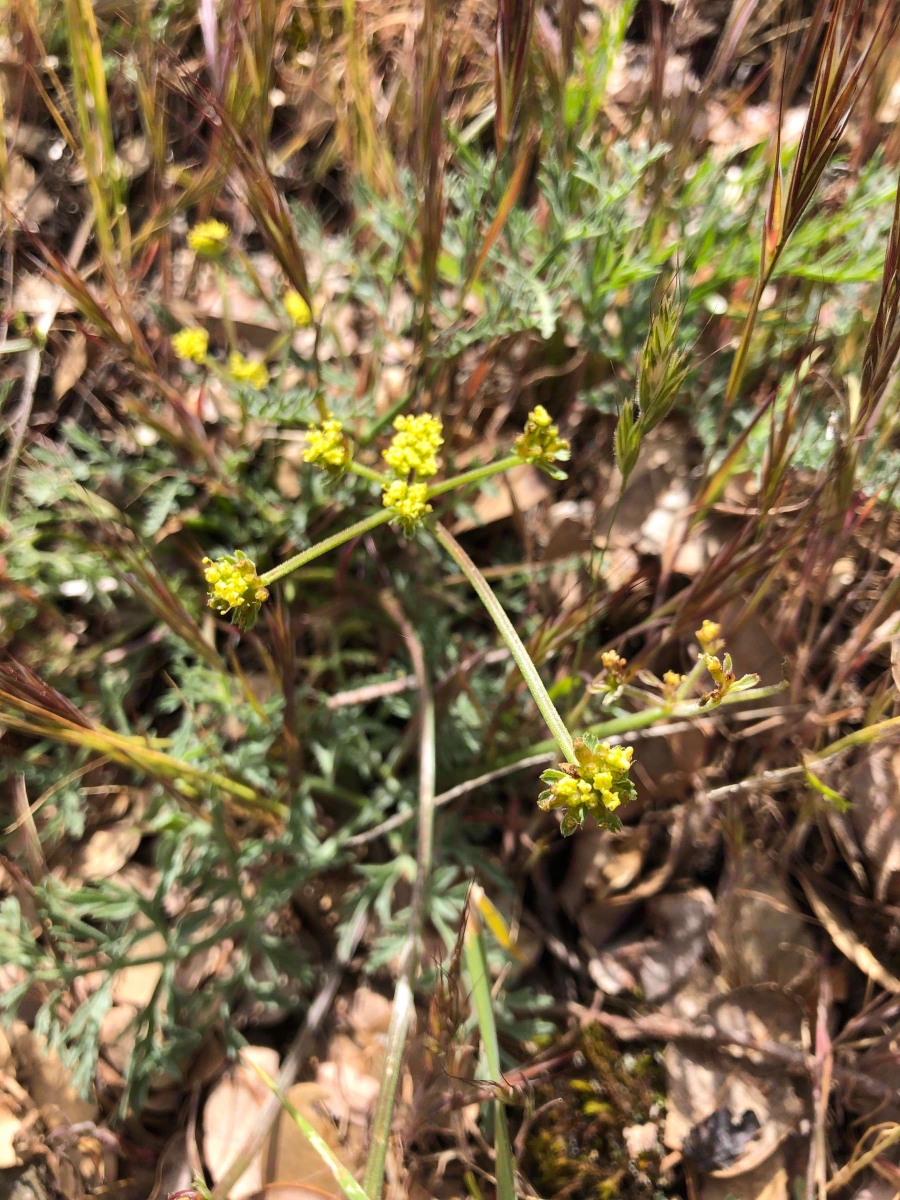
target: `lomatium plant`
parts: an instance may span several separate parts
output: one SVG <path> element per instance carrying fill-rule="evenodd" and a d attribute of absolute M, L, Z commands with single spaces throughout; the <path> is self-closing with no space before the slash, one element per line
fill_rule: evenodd
<path fill-rule="evenodd" d="M 592 684 L 585 699 L 601 695 L 608 707 L 627 699 L 640 709 L 618 709 L 614 718 L 574 738 L 556 708 L 531 657 L 486 579 L 445 527 L 430 519 L 433 498 L 528 462 L 558 478 L 565 477 L 557 464 L 569 458 L 569 445 L 546 410 L 538 405 L 531 413 L 511 455 L 435 484 L 443 438 L 441 420 L 432 414 L 398 415 L 393 422 L 394 433 L 382 456 L 389 471 L 380 473 L 354 459 L 352 440 L 340 420 L 329 414 L 308 429 L 304 461 L 333 475 L 351 471 L 381 486 L 381 509 L 260 575 L 254 563 L 239 550 L 216 561 L 203 560 L 211 607 L 245 630 L 252 626 L 272 584 L 321 555 L 387 522 L 408 539 L 430 530 L 469 580 L 502 635 L 565 761 L 541 775 L 547 786 L 537 801 L 543 810 L 561 809 L 561 832 L 566 837 L 582 826 L 588 814 L 609 830 L 622 828 L 617 811 L 637 794 L 630 775 L 634 750 L 607 740 L 673 715 L 694 716 L 736 697 L 769 694 L 775 689 L 757 689 L 758 675 L 734 676 L 730 656 L 717 657 L 722 648 L 719 626 L 706 619 L 696 635 L 701 650 L 695 668 L 686 677 L 670 671 L 661 680 L 644 670 L 631 679 L 627 660 L 611 649 L 602 655 L 603 672 Z M 705 670 L 716 686 L 696 699 L 690 694 Z M 201 352 L 200 340 L 190 341 L 185 330 L 179 345 L 186 358 Z"/>

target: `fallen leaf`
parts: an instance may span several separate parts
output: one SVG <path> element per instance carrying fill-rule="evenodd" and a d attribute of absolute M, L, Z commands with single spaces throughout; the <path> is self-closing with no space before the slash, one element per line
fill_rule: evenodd
<path fill-rule="evenodd" d="M 163 1200 L 172 1193 L 184 1190 L 190 1186 L 193 1181 L 194 1172 L 190 1162 L 187 1145 L 187 1134 L 180 1129 L 169 1139 L 158 1161 L 153 1189 L 147 1200 Z"/>
<path fill-rule="evenodd" d="M 164 964 L 160 961 L 143 963 L 139 965 L 125 967 L 114 973 L 112 981 L 112 994 L 115 1002 L 121 1004 L 130 1004 L 140 1008 L 146 1007 L 152 1000 L 156 986 L 162 974 Z M 154 956 L 163 956 L 167 950 L 166 940 L 160 932 L 154 930 L 135 942 L 130 948 L 129 957 L 144 959 Z"/>
<path fill-rule="evenodd" d="M 770 982 L 788 986 L 803 975 L 816 953 L 814 937 L 767 853 L 750 846 L 745 846 L 731 855 L 718 891 L 716 916 L 710 935 L 727 982 L 733 986 Z"/>
<path fill-rule="evenodd" d="M 700 1200 L 727 1200 L 732 1197 L 736 1200 L 788 1200 L 788 1176 L 782 1151 L 779 1149 L 754 1169 L 736 1174 L 716 1171 L 704 1180 Z"/>
<path fill-rule="evenodd" d="M 691 973 L 708 946 L 708 937 L 715 911 L 715 903 L 711 893 L 705 887 L 697 887 L 685 892 L 658 895 L 647 903 L 647 914 L 658 937 L 646 943 L 639 970 L 642 989 L 647 1000 L 657 1002 L 672 993 Z"/>
<path fill-rule="evenodd" d="M 72 858 L 71 873 L 86 881 L 93 881 L 110 878 L 123 868 L 137 850 L 142 834 L 133 821 L 129 820 L 95 831 L 88 840 L 77 848 Z"/>
<path fill-rule="evenodd" d="M 900 767 L 900 749 L 880 747 L 867 754 L 851 773 L 845 792 L 851 806 L 847 817 L 855 833 L 861 849 L 869 865 L 876 901 L 900 904 L 900 787 L 897 780 Z"/>
<path fill-rule="evenodd" d="M 87 341 L 85 336 L 80 330 L 76 330 L 69 339 L 56 362 L 53 379 L 53 396 L 58 402 L 80 380 L 87 366 Z"/>
<path fill-rule="evenodd" d="M 120 1003 L 111 1006 L 105 1015 L 100 1027 L 100 1044 L 103 1055 L 118 1072 L 124 1076 L 134 1048 L 136 1033 L 135 1023 L 139 1010 L 134 1004 Z"/>
<path fill-rule="evenodd" d="M 722 1109 L 740 1117 L 750 1109 L 758 1123 L 758 1131 L 748 1140 L 737 1158 L 725 1168 L 739 1174 L 749 1171 L 770 1156 L 785 1137 L 795 1129 L 805 1109 L 790 1080 L 761 1069 L 752 1052 L 745 1052 L 746 1067 L 704 1045 L 682 1046 L 670 1042 L 664 1053 L 668 1079 L 666 1120 L 663 1140 L 670 1149 L 680 1149 L 691 1129 Z M 720 1033 L 747 1036 L 766 1041 L 799 1043 L 803 1009 L 796 998 L 779 986 L 756 985 L 709 997 L 706 1015 Z"/>
<path fill-rule="evenodd" d="M 271 1136 L 266 1157 L 266 1183 L 300 1185 L 321 1195 L 341 1197 L 343 1193 L 330 1168 L 289 1115 L 282 1111 Z M 286 1093 L 288 1099 L 323 1139 L 336 1157 L 341 1158 L 342 1150 L 333 1121 L 322 1113 L 321 1103 L 327 1096 L 326 1090 L 317 1083 L 304 1082 L 293 1085 Z M 268 1185 L 266 1191 L 267 1197 L 272 1192 Z"/>
<path fill-rule="evenodd" d="M 96 1105 L 78 1095 L 72 1084 L 70 1071 L 62 1062 L 55 1051 L 48 1050 L 44 1039 L 30 1030 L 21 1020 L 12 1025 L 10 1042 L 16 1066 L 16 1078 L 39 1110 L 53 1105 L 70 1124 L 96 1120 L 98 1112 Z"/>
<path fill-rule="evenodd" d="M 208 1095 L 203 1113 L 203 1156 L 214 1182 L 218 1182 L 241 1151 L 248 1134 L 269 1094 L 268 1088 L 249 1064 L 254 1062 L 273 1079 L 278 1073 L 279 1059 L 277 1051 L 266 1047 L 248 1046 L 241 1054 L 249 1062 L 233 1064 Z M 264 1155 L 261 1151 L 233 1186 L 230 1193 L 231 1200 L 241 1200 L 261 1190 L 266 1182 L 263 1176 Z"/>
<path fill-rule="evenodd" d="M 19 274 L 12 306 L 14 310 L 30 316 L 40 317 L 59 312 L 71 312 L 75 310 L 75 304 L 65 294 L 43 275 L 23 272 Z"/>

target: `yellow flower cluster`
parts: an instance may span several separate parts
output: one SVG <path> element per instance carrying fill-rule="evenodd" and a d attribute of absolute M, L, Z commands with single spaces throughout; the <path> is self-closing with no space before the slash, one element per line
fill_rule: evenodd
<path fill-rule="evenodd" d="M 197 327 L 185 327 L 172 336 L 172 347 L 177 357 L 182 360 L 203 364 L 208 353 L 209 335 L 205 329 Z"/>
<path fill-rule="evenodd" d="M 433 509 L 427 502 L 427 485 L 423 483 L 409 483 L 404 480 L 396 480 L 387 485 L 383 493 L 383 505 L 392 510 L 392 519 L 401 525 L 405 533 L 411 534 L 424 516 Z"/>
<path fill-rule="evenodd" d="M 229 356 L 228 365 L 229 372 L 235 381 L 241 383 L 247 383 L 258 390 L 266 386 L 269 380 L 268 371 L 264 363 L 250 360 L 236 351 Z"/>
<path fill-rule="evenodd" d="M 253 562 L 239 550 L 233 555 L 227 555 L 215 562 L 207 557 L 203 559 L 204 573 L 209 589 L 208 602 L 211 608 L 224 616 L 233 610 L 233 621 L 240 629 L 249 629 L 254 623 L 261 604 L 268 598 L 268 592 L 257 573 Z"/>
<path fill-rule="evenodd" d="M 443 443 L 441 420 L 426 413 L 419 416 L 397 416 L 392 427 L 397 431 L 383 457 L 396 475 L 405 477 L 412 473 L 419 479 L 432 478 L 437 472 L 437 451 Z"/>
<path fill-rule="evenodd" d="M 217 258 L 225 251 L 230 233 L 229 227 L 215 218 L 197 223 L 188 234 L 188 244 L 200 257 Z"/>
<path fill-rule="evenodd" d="M 427 502 L 427 484 L 423 481 L 435 475 L 438 469 L 437 451 L 443 443 L 441 419 L 427 414 L 417 416 L 399 415 L 392 424 L 396 432 L 383 456 L 395 476 L 391 482 L 385 484 L 383 492 L 383 505 L 392 511 L 391 521 L 400 525 L 409 536 L 432 509 Z"/>
<path fill-rule="evenodd" d="M 542 405 L 537 405 L 529 415 L 524 431 L 515 441 L 515 453 L 522 461 L 534 464 L 555 478 L 565 478 L 565 474 L 554 466 L 555 462 L 567 460 L 570 456 L 569 442 L 560 436 L 558 428 Z"/>
<path fill-rule="evenodd" d="M 565 837 L 582 826 L 587 813 L 592 813 L 599 824 L 611 829 L 621 828 L 621 823 L 613 814 L 622 803 L 634 799 L 636 792 L 629 775 L 633 753 L 632 747 L 613 747 L 589 733 L 574 741 L 576 763 L 560 764 L 560 768 L 543 772 L 541 779 L 550 785 L 539 797 L 538 804 L 545 811 L 556 808 L 566 809 L 560 830 Z"/>
<path fill-rule="evenodd" d="M 303 457 L 305 462 L 317 464 L 332 469 L 344 467 L 348 457 L 346 441 L 343 434 L 341 422 L 333 417 L 323 421 L 321 426 L 312 426 L 307 430 L 306 447 Z"/>
<path fill-rule="evenodd" d="M 284 304 L 286 312 L 296 327 L 301 328 L 308 326 L 313 318 L 309 305 L 300 293 L 293 289 L 288 291 L 284 297 Z"/>

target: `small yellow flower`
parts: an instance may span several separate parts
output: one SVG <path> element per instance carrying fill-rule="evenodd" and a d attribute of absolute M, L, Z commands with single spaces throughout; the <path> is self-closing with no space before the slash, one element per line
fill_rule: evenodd
<path fill-rule="evenodd" d="M 627 660 L 619 655 L 615 650 L 610 650 L 601 654 L 601 662 L 608 674 L 610 682 L 617 683 L 621 681 L 624 671 L 627 666 Z"/>
<path fill-rule="evenodd" d="M 224 223 L 215 219 L 211 219 L 197 223 L 188 234 L 188 244 L 200 257 L 217 258 L 224 253 L 230 233 L 229 227 Z"/>
<path fill-rule="evenodd" d="M 677 691 L 683 682 L 683 677 L 680 673 L 669 670 L 663 675 L 663 692 L 664 698 L 668 701 L 674 701 L 677 695 Z"/>
<path fill-rule="evenodd" d="M 713 654 L 720 648 L 720 636 L 721 628 L 719 624 L 708 619 L 704 619 L 701 628 L 694 633 L 704 653 Z"/>
<path fill-rule="evenodd" d="M 285 309 L 295 326 L 302 328 L 307 326 L 311 323 L 312 315 L 308 302 L 294 289 L 288 291 L 284 297 L 284 303 Z"/>
<path fill-rule="evenodd" d="M 230 356 L 228 362 L 228 370 L 234 380 L 240 383 L 247 383 L 258 390 L 265 387 L 269 380 L 268 371 L 264 363 L 250 360 L 235 351 Z"/>
<path fill-rule="evenodd" d="M 204 364 L 208 350 L 209 336 L 205 329 L 196 327 L 185 327 L 172 336 L 172 347 L 177 357 L 182 360 Z"/>
<path fill-rule="evenodd" d="M 428 414 L 417 416 L 397 416 L 393 427 L 397 431 L 383 457 L 388 464 L 398 476 L 405 477 L 412 473 L 419 479 L 428 479 L 437 473 L 437 451 L 443 443 L 441 420 Z"/>
<path fill-rule="evenodd" d="M 321 465 L 327 468 L 340 468 L 344 466 L 348 458 L 346 441 L 343 434 L 341 422 L 333 417 L 323 421 L 321 426 L 312 426 L 307 430 L 306 447 L 303 457 L 305 462 Z"/>
<path fill-rule="evenodd" d="M 227 555 L 215 562 L 207 557 L 203 559 L 204 573 L 209 589 L 208 603 L 211 608 L 223 615 L 233 611 L 233 621 L 241 629 L 251 629 L 261 605 L 268 597 L 268 592 L 257 573 L 253 562 L 239 550 L 233 555 Z"/>
<path fill-rule="evenodd" d="M 522 461 L 534 464 L 555 478 L 565 478 L 564 473 L 555 466 L 555 462 L 567 460 L 570 456 L 569 442 L 560 436 L 558 428 L 542 405 L 537 405 L 530 413 L 523 432 L 515 441 L 515 452 Z"/>
<path fill-rule="evenodd" d="M 400 524 L 406 534 L 411 534 L 428 512 L 432 511 L 432 506 L 427 503 L 427 485 L 423 483 L 408 483 L 403 480 L 396 480 L 386 487 L 383 494 L 383 505 L 393 510 L 392 521 Z"/>

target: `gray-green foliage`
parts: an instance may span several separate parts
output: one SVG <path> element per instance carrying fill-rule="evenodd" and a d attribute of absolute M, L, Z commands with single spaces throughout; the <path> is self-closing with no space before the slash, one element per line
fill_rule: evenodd
<path fill-rule="evenodd" d="M 378 603 L 379 589 L 389 585 L 411 609 L 439 692 L 438 787 L 481 772 L 541 734 L 528 704 L 509 687 L 505 665 L 481 666 L 453 682 L 466 654 L 495 647 L 495 637 L 468 593 L 439 585 L 448 567 L 430 538 L 405 547 L 386 529 L 362 553 L 326 560 L 280 585 L 278 604 L 299 648 L 294 673 L 281 676 L 262 625 L 242 646 L 242 671 L 233 670 L 227 634 L 219 635 L 220 660 L 198 654 L 205 618 L 200 557 L 242 547 L 262 570 L 337 528 L 373 501 L 371 485 L 351 476 L 335 482 L 301 468 L 297 496 L 288 500 L 278 484 L 279 433 L 317 418 L 312 388 L 275 385 L 242 395 L 244 422 L 263 423 L 273 437 L 225 439 L 220 449 L 227 488 L 210 479 L 151 429 L 63 426 L 54 445 L 34 448 L 25 463 L 4 554 L 9 581 L 2 614 L 8 636 L 37 632 L 44 674 L 96 722 L 124 734 L 164 736 L 172 757 L 227 775 L 287 804 L 291 814 L 283 830 L 236 835 L 223 797 L 212 793 L 201 813 L 188 810 L 171 787 L 153 781 L 142 829 L 155 880 L 148 895 L 112 882 L 68 885 L 51 873 L 33 884 L 38 925 L 10 898 L 0 907 L 0 958 L 26 974 L 3 999 L 10 1012 L 35 981 L 46 986 L 38 1024 L 78 1068 L 80 1084 L 89 1084 L 114 971 L 136 959 L 153 931 L 166 942 L 154 1001 L 139 1017 L 124 1103 L 139 1103 L 155 1073 L 173 1071 L 214 1024 L 239 1039 L 241 1021 L 304 1004 L 315 974 L 303 941 L 285 916 L 306 884 L 334 868 L 344 870 L 349 912 L 362 898 L 378 917 L 382 931 L 367 966 L 376 971 L 396 954 L 408 916 L 397 900 L 412 879 L 411 823 L 387 837 L 374 859 L 357 867 L 345 839 L 416 803 L 414 693 L 329 710 L 325 702 L 335 692 L 409 673 L 405 646 Z M 455 363 L 468 349 L 515 338 L 538 343 L 558 366 L 576 345 L 585 357 L 580 399 L 606 412 L 633 398 L 657 280 L 679 279 L 679 348 L 690 353 L 690 381 L 675 399 L 711 443 L 728 361 L 700 350 L 713 323 L 743 315 L 733 284 L 755 273 L 767 162 L 761 151 L 727 164 L 707 154 L 681 180 L 658 180 L 666 147 L 635 149 L 623 142 L 545 154 L 530 202 L 516 207 L 472 291 L 475 313 L 463 318 L 448 289 L 437 296 L 432 346 L 434 363 Z M 758 377 L 856 332 L 862 287 L 876 280 L 894 192 L 889 173 L 875 161 L 862 171 L 841 208 L 815 207 L 780 262 L 775 282 L 791 280 L 762 317 L 749 368 Z M 301 239 L 340 282 L 322 318 L 325 335 L 342 305 L 351 305 L 376 359 L 395 339 L 410 336 L 413 306 L 394 305 L 416 219 L 413 179 L 405 175 L 399 203 L 357 190 L 357 221 L 365 236 L 330 237 L 308 209 L 298 216 Z M 503 178 L 492 158 L 460 146 L 457 168 L 447 179 L 447 218 L 439 269 L 445 284 L 461 286 Z M 439 822 L 437 866 L 428 898 L 429 919 L 451 946 L 470 876 L 489 861 L 481 848 L 491 829 L 447 814 Z M 360 396 L 354 362 L 338 340 L 320 375 L 328 406 L 364 440 L 385 416 L 375 410 L 376 381 Z M 50 862 L 91 823 L 90 801 L 75 778 L 51 795 L 37 822 Z M 32 801 L 87 762 L 87 752 L 41 742 L 24 747 L 5 769 L 22 771 Z M 169 626 L 136 577 L 135 553 L 154 568 L 183 614 L 181 627 Z M 812 391 L 797 439 L 797 456 L 815 466 L 822 426 Z M 527 590 L 510 583 L 502 597 L 524 637 L 541 625 Z M 60 1002 L 73 979 L 100 970 L 104 981 L 69 1019 Z M 228 944 L 224 964 L 193 986 L 209 947 Z M 502 1008 L 497 1020 L 517 1037 L 532 1033 Z M 762 435 L 747 444 L 751 457 L 766 452 Z M 573 122 L 588 99 L 572 96 Z"/>

